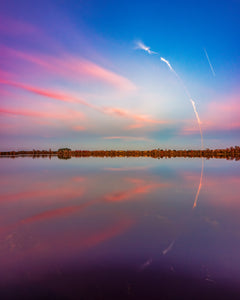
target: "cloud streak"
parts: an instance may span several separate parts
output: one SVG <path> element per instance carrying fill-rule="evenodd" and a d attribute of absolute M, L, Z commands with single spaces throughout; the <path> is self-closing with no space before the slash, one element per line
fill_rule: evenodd
<path fill-rule="evenodd" d="M 212 73 L 215 78 L 215 74 L 216 75 L 210 60 L 207 52 L 205 48 L 203 49 L 205 53 L 207 59 Z"/>
<path fill-rule="evenodd" d="M 103 137 L 103 139 L 110 140 L 128 140 L 135 141 L 133 140 L 142 141 L 149 141 L 149 139 L 145 137 L 141 137 L 125 136 L 110 136 L 108 137 Z"/>
<path fill-rule="evenodd" d="M 168 184 L 154 182 L 148 183 L 144 180 L 137 178 L 126 178 L 127 181 L 132 185 L 134 185 L 134 187 L 124 190 L 120 190 L 116 192 L 112 193 L 109 194 L 105 196 L 105 199 L 110 202 L 117 202 L 128 201 L 128 200 L 133 198 L 133 199 L 138 195 L 150 193 L 153 190 L 162 187 L 162 188 L 168 186 Z"/>
<path fill-rule="evenodd" d="M 119 90 L 128 92 L 136 90 L 136 86 L 128 79 L 116 73 L 88 60 L 68 54 L 64 53 L 58 57 L 54 56 L 50 56 L 39 54 L 33 54 L 24 52 L 6 47 L 3 47 L 7 56 L 9 56 L 26 61 L 46 71 L 61 77 L 67 80 L 74 80 L 78 82 L 84 82 L 87 78 L 100 81 L 109 85 Z"/>
<path fill-rule="evenodd" d="M 66 120 L 73 119 L 73 116 L 79 120 L 85 119 L 83 113 L 69 110 L 67 114 L 63 114 L 44 112 L 28 110 L 24 109 L 25 110 L 18 109 L 4 108 L 0 108 L 0 114 L 13 115 L 18 116 L 22 116 L 35 118 L 35 117 L 55 119 L 58 120 Z"/>
<path fill-rule="evenodd" d="M 34 94 L 47 98 L 63 102 L 79 104 L 87 107 L 104 114 L 109 115 L 115 116 L 132 120 L 137 123 L 139 128 L 140 123 L 142 128 L 146 124 L 163 124 L 167 122 L 165 121 L 156 120 L 147 115 L 139 114 L 135 114 L 127 110 L 115 107 L 102 107 L 94 105 L 84 99 L 80 97 L 73 96 L 65 93 L 41 88 L 35 86 L 24 84 L 18 82 L 2 79 L 0 77 L 0 83 L 6 85 L 21 89 Z"/>

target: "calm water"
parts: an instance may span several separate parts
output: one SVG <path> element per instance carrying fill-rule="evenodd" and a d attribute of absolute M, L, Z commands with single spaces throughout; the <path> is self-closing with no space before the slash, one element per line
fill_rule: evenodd
<path fill-rule="evenodd" d="M 47 297 L 61 299 L 168 299 L 181 297 L 194 299 L 217 296 L 226 299 L 240 297 L 240 162 L 221 160 L 205 160 L 200 186 L 202 159 L 106 158 L 75 158 L 64 160 L 43 158 L 35 159 L 27 158 L 1 158 L 0 191 L 0 293 L 1 299 L 42 299 Z"/>

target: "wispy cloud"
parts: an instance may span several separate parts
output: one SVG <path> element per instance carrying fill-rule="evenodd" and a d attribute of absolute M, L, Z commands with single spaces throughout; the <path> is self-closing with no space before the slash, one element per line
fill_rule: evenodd
<path fill-rule="evenodd" d="M 87 129 L 83 126 L 77 125 L 75 126 L 74 126 L 71 128 L 75 131 L 83 131 Z"/>
<path fill-rule="evenodd" d="M 120 139 L 121 140 L 130 140 L 135 141 L 133 140 L 137 141 L 135 140 L 140 141 L 149 141 L 149 139 L 145 137 L 140 137 L 124 136 L 109 136 L 107 137 L 103 137 L 103 139 L 110 140 Z"/>
<path fill-rule="evenodd" d="M 104 112 L 110 115 L 114 115 L 124 117 L 134 121 L 136 123 L 128 126 L 127 128 L 140 128 L 147 124 L 165 124 L 168 122 L 164 120 L 159 120 L 155 119 L 148 115 L 132 113 L 132 112 L 125 109 L 114 107 L 105 107 L 107 108 L 103 108 Z"/>
<path fill-rule="evenodd" d="M 70 103 L 74 103 L 86 106 L 94 110 L 107 115 L 111 115 L 127 119 L 132 120 L 138 124 L 137 128 L 138 127 L 142 127 L 146 124 L 163 124 L 167 121 L 156 120 L 147 115 L 140 114 L 136 114 L 124 109 L 115 107 L 103 107 L 94 105 L 89 102 L 83 98 L 74 96 L 61 91 L 56 91 L 44 88 L 40 88 L 38 87 L 9 80 L 1 79 L 0 77 L 0 83 L 6 85 L 21 89 L 43 97 L 53 99 L 58 101 Z"/>
<path fill-rule="evenodd" d="M 36 67 L 56 75 L 58 78 L 59 76 L 67 80 L 74 80 L 78 82 L 85 82 L 86 78 L 94 79 L 112 86 L 120 90 L 125 91 L 132 91 L 136 90 L 135 84 L 125 77 L 103 67 L 95 63 L 80 57 L 77 57 L 67 53 L 63 53 L 57 56 L 58 55 L 53 56 L 40 54 L 28 53 L 2 46 L 2 49 L 5 50 L 6 55 L 26 61 L 32 64 Z"/>
<path fill-rule="evenodd" d="M 31 119 L 31 124 L 34 124 L 42 126 L 53 126 L 56 122 L 63 124 L 74 131 L 84 131 L 88 128 L 80 124 L 86 119 L 84 113 L 68 109 L 63 112 L 58 112 L 40 111 L 28 110 L 30 109 L 8 108 L 4 107 L 0 109 L 0 115 L 6 116 L 9 118 L 11 115 L 13 118 L 18 117 L 25 117 Z M 8 127 L 8 130 L 14 132 L 18 128 L 22 126 L 18 124 L 13 126 L 13 128 Z"/>
<path fill-rule="evenodd" d="M 65 102 L 72 103 L 76 103 L 95 108 L 95 106 L 82 99 L 79 97 L 75 97 L 68 94 L 62 93 L 64 92 L 59 92 L 47 89 L 45 89 L 30 85 L 12 81 L 6 80 L 0 78 L 0 83 L 21 89 L 44 97 L 53 99 Z"/>
<path fill-rule="evenodd" d="M 34 117 L 47 118 L 61 120 L 66 120 L 73 119 L 73 117 L 79 119 L 77 120 L 81 120 L 85 119 L 83 113 L 69 110 L 68 109 L 66 114 L 53 113 L 49 112 L 34 111 L 32 110 L 22 109 L 2 108 L 0 108 L 0 114 L 7 114 L 19 116 L 31 117 L 36 118 Z"/>

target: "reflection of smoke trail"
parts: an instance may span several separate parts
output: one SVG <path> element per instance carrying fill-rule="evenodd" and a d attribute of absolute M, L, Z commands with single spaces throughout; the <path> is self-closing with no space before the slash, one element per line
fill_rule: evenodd
<path fill-rule="evenodd" d="M 193 206 L 193 209 L 196 207 L 199 195 L 202 185 L 202 181 L 204 166 L 204 159 L 202 156 L 202 164 L 201 173 L 199 185 L 195 198 Z"/>
<path fill-rule="evenodd" d="M 140 269 L 141 271 L 147 268 L 148 267 L 149 267 L 153 260 L 151 259 L 148 260 L 140 266 Z"/>
<path fill-rule="evenodd" d="M 206 49 L 203 49 L 207 58 L 208 62 L 212 72 L 213 76 L 215 76 L 215 73 L 212 65 L 207 52 Z"/>
<path fill-rule="evenodd" d="M 162 254 L 165 255 L 171 250 L 175 242 L 175 241 L 174 239 L 166 249 L 162 251 Z"/>

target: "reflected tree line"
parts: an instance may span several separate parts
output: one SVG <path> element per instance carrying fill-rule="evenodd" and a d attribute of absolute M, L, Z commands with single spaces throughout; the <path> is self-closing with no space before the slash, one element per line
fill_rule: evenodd
<path fill-rule="evenodd" d="M 240 160 L 240 149 L 239 145 L 234 147 L 223 149 L 216 149 L 194 150 L 170 150 L 164 149 L 142 150 L 144 151 L 138 150 L 72 150 L 69 148 L 61 148 L 56 151 L 48 150 L 15 151 L 0 152 L 0 157 L 8 157 L 12 158 L 29 156 L 33 158 L 38 158 L 42 157 L 51 159 L 51 157 L 56 156 L 60 159 L 69 159 L 72 157 L 149 157 L 161 159 L 162 158 L 172 158 L 177 157 L 192 158 L 197 157 L 209 159 L 212 158 L 219 158 L 231 160 Z"/>

